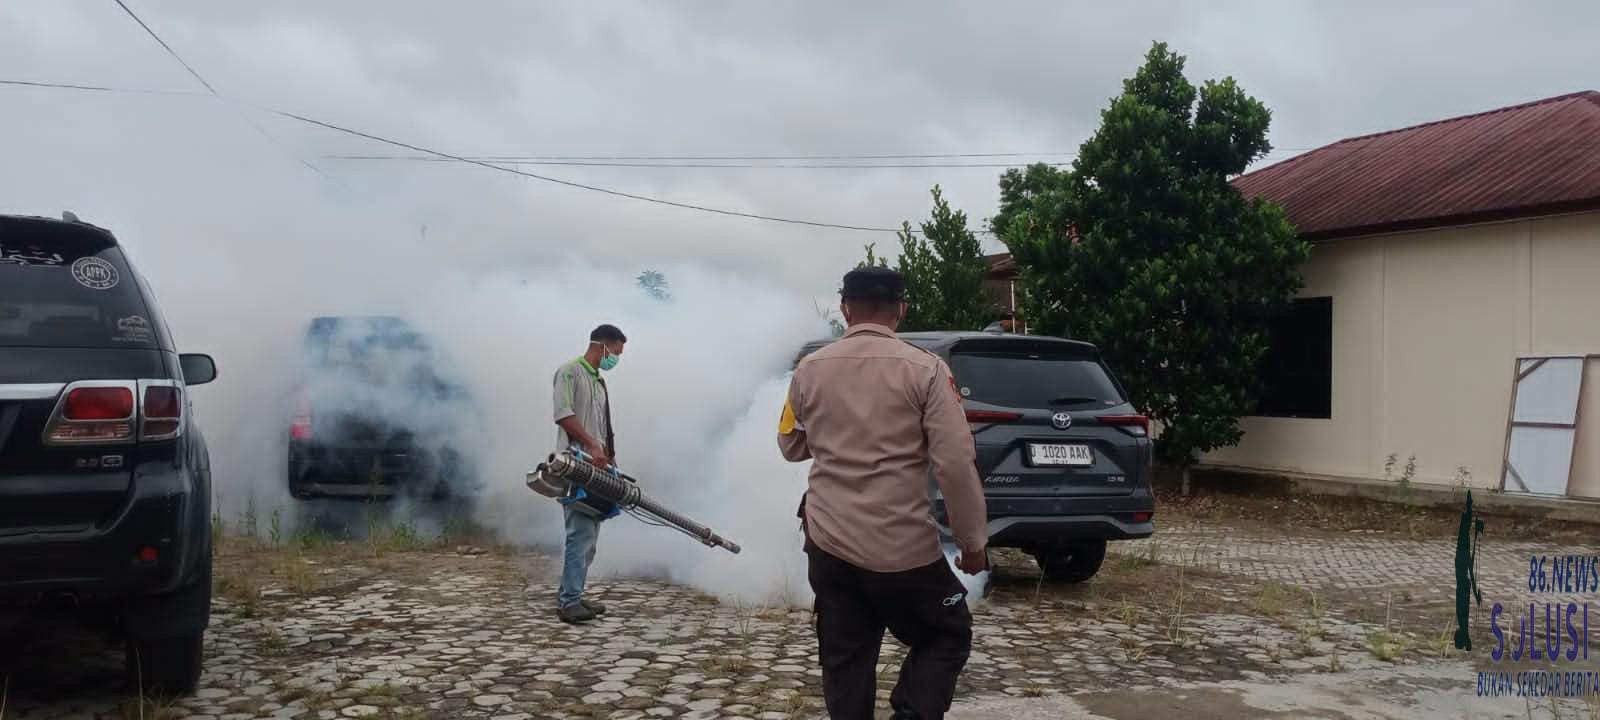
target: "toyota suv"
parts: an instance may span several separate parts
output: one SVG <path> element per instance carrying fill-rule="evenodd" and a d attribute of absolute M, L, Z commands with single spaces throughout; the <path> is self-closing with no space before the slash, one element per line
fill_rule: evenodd
<path fill-rule="evenodd" d="M 210 470 L 206 445 L 191 411 L 189 388 L 215 379 L 216 367 L 207 355 L 179 355 L 146 281 L 133 269 L 112 233 L 67 216 L 65 220 L 0 215 L 0 613 L 16 615 L 43 609 L 65 608 L 126 640 L 129 674 L 147 691 L 182 693 L 193 689 L 201 673 L 203 636 L 209 620 L 212 566 Z"/>
<path fill-rule="evenodd" d="M 1056 338 L 983 332 L 900 333 L 899 338 L 943 358 L 952 370 L 976 444 L 978 469 L 986 497 L 990 548 L 1018 548 L 1033 556 L 1046 576 L 1064 582 L 1083 582 L 1099 572 L 1109 541 L 1143 538 L 1153 534 L 1154 497 L 1151 486 L 1152 447 L 1147 418 L 1139 414 L 1092 344 Z M 930 480 L 935 519 L 947 534 L 949 525 L 942 498 Z M 798 359 L 834 341 L 824 340 L 806 344 Z"/>

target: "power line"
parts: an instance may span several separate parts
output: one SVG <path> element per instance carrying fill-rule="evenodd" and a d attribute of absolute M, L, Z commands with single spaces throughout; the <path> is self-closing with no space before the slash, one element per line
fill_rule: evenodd
<path fill-rule="evenodd" d="M 875 227 L 823 222 L 750 213 L 674 201 L 561 179 L 458 156 L 348 128 L 296 114 L 240 100 L 238 102 L 260 111 L 315 126 L 428 155 L 555 184 L 656 204 L 722 215 L 817 227 L 868 232 L 898 232 L 899 228 Z M 0 80 L 3 84 L 62 89 L 84 90 L 89 88 L 62 83 L 32 82 Z M 126 88 L 94 87 L 94 90 L 124 93 L 141 91 Z"/>
<path fill-rule="evenodd" d="M 785 161 L 808 160 L 897 160 L 1062 156 L 1073 156 L 1075 152 L 1008 152 L 1004 153 L 938 153 L 916 154 L 832 154 L 768 155 L 512 155 L 468 156 L 489 161 L 525 162 L 548 161 Z M 398 155 L 382 156 L 351 156 L 363 159 L 391 159 L 402 160 L 423 157 Z"/>
<path fill-rule="evenodd" d="M 246 113 L 242 111 L 230 100 L 222 95 L 145 22 L 122 0 L 113 0 L 116 4 L 212 95 L 227 104 L 258 133 L 279 149 L 324 179 L 337 187 L 343 187 L 320 169 L 287 148 L 270 133 Z"/>
<path fill-rule="evenodd" d="M 474 161 L 512 165 L 648 168 L 751 169 L 904 169 L 927 168 L 1012 168 L 1023 167 L 1027 164 L 1009 163 L 828 163 L 824 164 L 766 163 L 690 163 L 668 162 L 627 162 L 572 160 L 539 160 L 504 157 L 485 157 L 463 156 Z M 324 159 L 348 161 L 456 162 L 452 159 L 426 156 L 323 155 Z M 1057 167 L 1071 164 L 1063 162 L 1043 163 Z"/>
<path fill-rule="evenodd" d="M 191 66 L 146 23 L 122 0 L 113 0 L 131 18 L 172 57 L 181 65 L 214 96 L 220 96 L 216 89 L 207 81 Z"/>
<path fill-rule="evenodd" d="M 58 89 L 67 89 L 128 94 L 142 94 L 199 97 L 207 97 L 206 93 L 191 91 L 118 87 L 14 80 L 0 80 L 0 85 Z"/>
<path fill-rule="evenodd" d="M 723 215 L 808 226 L 868 232 L 898 232 L 898 228 L 874 227 L 832 223 L 751 213 L 680 202 L 552 177 L 455 155 L 348 128 L 292 113 L 255 105 L 260 110 L 338 132 L 421 153 L 542 181 L 650 203 Z"/>

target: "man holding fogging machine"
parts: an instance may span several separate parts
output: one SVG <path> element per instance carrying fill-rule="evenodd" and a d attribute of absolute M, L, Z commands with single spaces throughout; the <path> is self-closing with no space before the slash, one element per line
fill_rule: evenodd
<path fill-rule="evenodd" d="M 616 368 L 627 339 L 618 327 L 605 323 L 591 332 L 589 345 L 583 355 L 561 366 L 555 373 L 553 404 L 555 422 L 558 428 L 556 449 L 579 448 L 596 467 L 614 467 L 615 449 L 608 390 L 601 373 Z M 601 522 L 618 514 L 617 506 L 600 498 L 587 496 L 584 490 L 575 486 L 561 500 L 565 521 L 563 568 L 558 595 L 558 619 L 575 625 L 590 622 L 606 611 L 604 605 L 582 599 L 589 567 L 594 559 Z"/>
<path fill-rule="evenodd" d="M 891 698 L 895 718 L 941 719 L 949 708 L 971 645 L 971 618 L 962 584 L 945 561 L 928 494 L 930 473 L 944 496 L 954 539 L 962 551 L 955 564 L 965 573 L 976 574 L 986 569 L 986 509 L 975 463 L 975 445 L 950 368 L 942 359 L 896 338 L 895 330 L 906 311 L 904 278 L 890 269 L 869 267 L 850 272 L 843 279 L 841 310 L 850 327 L 841 339 L 807 356 L 796 368 L 780 422 L 778 441 L 786 460 L 814 460 L 801 510 L 810 583 L 816 595 L 815 615 L 826 705 L 834 720 L 872 719 L 876 692 L 876 666 L 885 627 L 910 648 Z"/>

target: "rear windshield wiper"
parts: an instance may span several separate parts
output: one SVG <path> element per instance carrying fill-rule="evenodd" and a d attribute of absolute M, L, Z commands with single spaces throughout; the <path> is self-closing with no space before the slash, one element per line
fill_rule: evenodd
<path fill-rule="evenodd" d="M 1050 405 L 1077 405 L 1104 402 L 1099 398 L 1080 396 L 1063 396 L 1050 400 Z"/>

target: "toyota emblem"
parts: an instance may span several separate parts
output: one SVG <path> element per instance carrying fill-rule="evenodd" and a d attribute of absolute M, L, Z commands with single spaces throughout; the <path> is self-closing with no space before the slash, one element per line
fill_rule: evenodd
<path fill-rule="evenodd" d="M 1052 425 L 1059 430 L 1066 430 L 1072 425 L 1072 416 L 1066 412 L 1058 412 L 1052 415 L 1051 420 Z"/>

